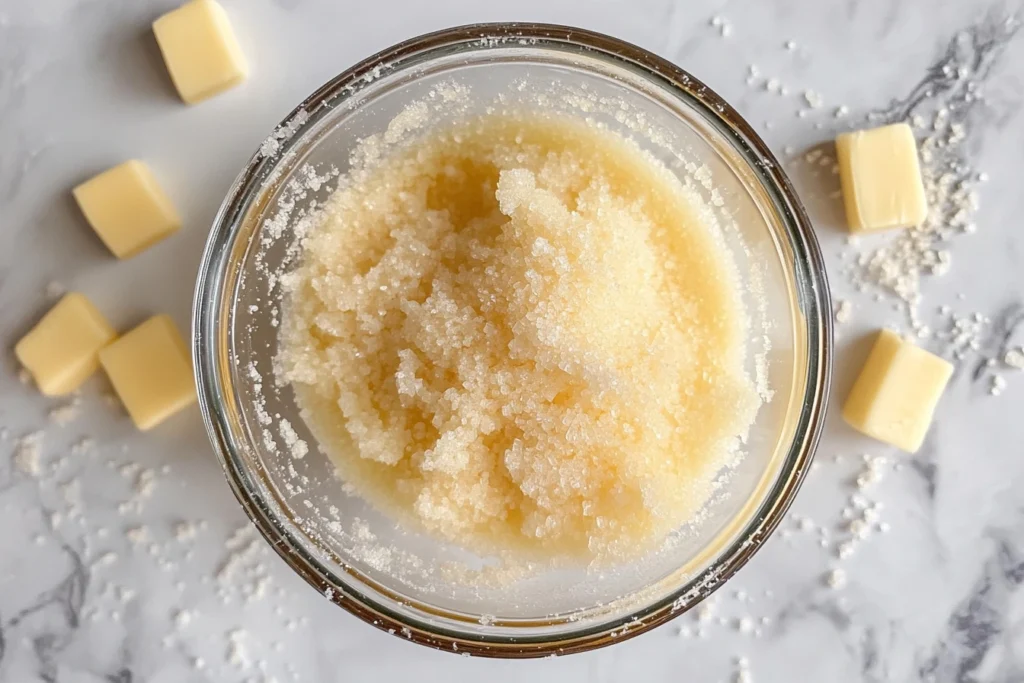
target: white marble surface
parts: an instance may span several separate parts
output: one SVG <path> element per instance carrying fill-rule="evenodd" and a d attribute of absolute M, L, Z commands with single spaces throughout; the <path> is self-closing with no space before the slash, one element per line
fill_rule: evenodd
<path fill-rule="evenodd" d="M 1021 161 L 1024 150 L 1024 38 L 1004 21 L 1016 6 L 963 0 L 831 1 L 532 0 L 486 3 L 469 0 L 338 2 L 330 0 L 225 0 L 254 71 L 250 83 L 193 109 L 176 101 L 147 25 L 175 0 L 0 0 L 0 338 L 7 349 L 47 307 L 53 282 L 88 293 L 120 328 L 163 310 L 187 326 L 194 275 L 212 215 L 235 173 L 280 118 L 323 81 L 377 49 L 427 30 L 476 21 L 520 19 L 575 24 L 620 36 L 675 60 L 721 93 L 752 121 L 790 168 L 821 235 L 836 296 L 853 302 L 852 320 L 839 327 L 835 395 L 844 395 L 871 329 L 903 318 L 870 292 L 856 292 L 844 274 L 835 176 L 802 161 L 805 152 L 873 112 L 904 111 L 909 100 L 923 111 L 961 97 L 933 66 L 949 55 L 977 82 L 970 105 L 956 111 L 964 124 L 963 161 L 989 176 L 978 185 L 977 233 L 953 240 L 951 272 L 926 282 L 922 317 L 941 328 L 940 304 L 993 319 L 959 364 L 925 449 L 911 458 L 854 435 L 833 413 L 818 461 L 781 531 L 721 593 L 711 619 L 690 614 L 643 636 L 594 653 L 534 662 L 473 661 L 412 645 L 363 625 L 312 591 L 264 548 L 227 579 L 216 576 L 227 556 L 226 539 L 245 522 L 218 469 L 195 408 L 144 437 L 106 400 L 100 379 L 86 386 L 78 416 L 64 425 L 47 415 L 56 406 L 19 381 L 13 354 L 4 353 L 0 386 L 0 681 L 266 681 L 384 680 L 739 681 L 737 656 L 749 659 L 749 678 L 756 681 L 1022 681 L 1024 671 L 1024 373 L 999 370 L 1009 386 L 991 397 L 985 360 L 1024 340 Z M 186 219 L 183 233 L 129 262 L 116 262 L 93 236 L 71 203 L 69 188 L 87 176 L 127 157 L 145 158 L 154 168 Z M 862 452 L 891 458 L 882 479 L 864 490 L 890 531 L 873 531 L 846 560 L 836 558 Z M 16 465 L 17 439 L 42 429 L 42 470 L 34 475 Z M 824 578 L 836 566 L 846 572 L 846 586 L 833 590 Z M 240 627 L 246 632 L 232 662 L 230 632 Z M 764 78 L 777 78 L 789 94 L 766 92 Z M 802 99 L 809 88 L 825 102 L 814 110 Z M 153 490 L 136 492 L 136 481 L 150 471 Z M 755 629 L 743 633 L 735 621 L 748 615 Z M 84 437 L 96 443 L 92 450 L 72 449 Z M 827 548 L 818 543 L 820 526 L 828 528 Z M 747 84 L 751 63 L 763 76 Z M 801 532 L 801 516 L 816 529 Z M 710 25 L 720 15 L 728 29 Z"/>

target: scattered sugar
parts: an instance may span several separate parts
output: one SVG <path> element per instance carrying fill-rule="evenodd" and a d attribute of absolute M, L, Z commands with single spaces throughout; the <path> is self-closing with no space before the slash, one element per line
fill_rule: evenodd
<path fill-rule="evenodd" d="M 79 396 L 74 396 L 69 402 L 51 409 L 48 414 L 49 421 L 55 425 L 59 426 L 63 426 L 68 424 L 78 417 L 80 410 L 81 401 Z"/>
<path fill-rule="evenodd" d="M 940 330 L 934 334 L 936 339 L 945 343 L 944 354 L 956 360 L 962 360 L 969 354 L 979 351 L 991 321 L 988 317 L 980 313 L 961 315 L 950 313 L 946 329 Z"/>
<path fill-rule="evenodd" d="M 815 109 L 822 107 L 824 102 L 820 94 L 812 90 L 806 90 L 803 94 L 803 98 L 805 102 L 810 108 Z"/>
<path fill-rule="evenodd" d="M 980 205 L 975 187 L 982 175 L 971 168 L 965 149 L 967 105 L 977 98 L 978 85 L 986 70 L 975 51 L 959 45 L 952 46 L 940 68 L 943 72 L 956 75 L 956 83 L 944 83 L 942 89 L 926 91 L 926 96 L 907 105 L 897 103 L 889 112 L 871 116 L 871 120 L 907 119 L 922 136 L 919 142 L 922 177 L 930 212 L 922 225 L 899 231 L 881 247 L 853 256 L 846 272 L 859 290 L 870 287 L 895 298 L 906 311 L 913 326 L 918 328 L 917 311 L 922 295 L 922 279 L 931 276 L 940 276 L 949 271 L 952 261 L 951 244 L 959 235 L 975 232 L 973 217 Z"/>
<path fill-rule="evenodd" d="M 271 157 L 278 154 L 283 144 L 292 138 L 298 130 L 308 119 L 308 112 L 301 108 L 295 115 L 283 124 L 279 126 L 275 130 L 268 138 L 264 140 L 259 149 L 259 154 L 264 157 Z"/>
<path fill-rule="evenodd" d="M 856 518 L 851 520 L 848 526 L 848 529 L 852 536 L 858 539 L 864 539 L 871 529 L 865 519 Z"/>
<path fill-rule="evenodd" d="M 143 526 L 135 526 L 126 530 L 125 533 L 126 538 L 134 545 L 140 545 L 148 541 L 149 537 L 147 528 Z"/>
<path fill-rule="evenodd" d="M 748 65 L 748 73 L 746 81 L 747 85 L 754 85 L 760 76 L 760 69 L 754 64 Z"/>
<path fill-rule="evenodd" d="M 98 569 L 111 566 L 116 562 L 117 556 L 112 552 L 106 552 L 94 561 L 92 564 L 92 569 Z"/>
<path fill-rule="evenodd" d="M 884 477 L 885 469 L 888 464 L 888 459 L 883 456 L 877 456 L 865 454 L 863 457 L 864 468 L 858 475 L 856 479 L 856 485 L 858 489 L 862 491 L 872 486 L 880 481 Z"/>
<path fill-rule="evenodd" d="M 287 419 L 281 418 L 278 422 L 278 427 L 279 433 L 284 441 L 291 455 L 295 459 L 302 459 L 308 452 L 308 446 L 304 440 L 300 439 L 291 424 Z"/>
<path fill-rule="evenodd" d="M 186 521 L 175 523 L 174 530 L 175 538 L 182 543 L 187 542 L 195 538 L 199 528 L 197 523 Z"/>
<path fill-rule="evenodd" d="M 834 590 L 839 590 L 843 588 L 847 585 L 847 576 L 845 571 L 839 568 L 834 568 L 827 574 L 826 581 L 827 585 Z"/>
<path fill-rule="evenodd" d="M 96 446 L 94 440 L 88 437 L 83 437 L 73 444 L 71 448 L 71 454 L 75 456 L 82 456 L 93 452 Z"/>
<path fill-rule="evenodd" d="M 44 432 L 38 431 L 24 436 L 17 440 L 13 460 L 15 467 L 23 473 L 30 476 L 37 477 L 42 474 L 41 455 L 41 444 Z"/>
<path fill-rule="evenodd" d="M 732 26 L 728 20 L 720 16 L 716 15 L 709 20 L 710 27 L 717 28 L 722 37 L 729 37 L 732 32 Z"/>
<path fill-rule="evenodd" d="M 1001 394 L 1007 385 L 1007 382 L 1005 378 L 999 375 L 993 375 L 990 380 L 989 394 L 993 396 L 997 396 Z"/>
<path fill-rule="evenodd" d="M 837 324 L 844 324 L 850 320 L 852 313 L 852 303 L 848 300 L 843 299 L 836 302 L 834 313 L 834 319 Z"/>
<path fill-rule="evenodd" d="M 1007 350 L 1004 355 L 1003 360 L 1004 364 L 1009 367 L 1016 370 L 1024 370 L 1024 346 Z"/>
<path fill-rule="evenodd" d="M 119 504 L 117 509 L 123 514 L 141 512 L 143 506 L 152 496 L 156 486 L 156 472 L 149 468 L 143 469 L 136 463 L 128 463 L 120 468 L 121 475 L 126 478 L 133 479 L 133 490 L 129 499 Z"/>
<path fill-rule="evenodd" d="M 736 662 L 737 668 L 733 679 L 734 683 L 753 683 L 753 678 L 749 666 L 749 662 L 746 657 L 739 657 Z"/>
<path fill-rule="evenodd" d="M 228 643 L 226 657 L 228 663 L 237 668 L 243 670 L 247 670 L 253 667 L 253 663 L 246 642 L 248 638 L 248 634 L 242 629 L 234 629 L 227 634 Z"/>
<path fill-rule="evenodd" d="M 226 554 L 216 571 L 217 595 L 225 605 L 235 600 L 247 603 L 257 602 L 265 598 L 271 588 L 271 579 L 264 560 L 266 548 L 250 523 L 241 526 L 226 540 Z"/>

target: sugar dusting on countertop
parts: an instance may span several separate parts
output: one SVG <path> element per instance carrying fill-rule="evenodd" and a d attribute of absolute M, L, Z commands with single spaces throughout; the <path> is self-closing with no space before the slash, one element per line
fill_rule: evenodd
<path fill-rule="evenodd" d="M 951 42 L 946 54 L 907 98 L 861 120 L 843 103 L 827 110 L 831 123 L 813 112 L 825 108 L 825 100 L 811 89 L 794 91 L 815 93 L 797 104 L 797 117 L 816 116 L 815 128 L 832 129 L 839 120 L 853 129 L 906 120 L 918 137 L 923 178 L 932 210 L 926 223 L 916 229 L 849 238 L 841 256 L 852 295 L 834 300 L 833 317 L 840 335 L 856 310 L 865 317 L 878 306 L 862 305 L 858 293 L 878 303 L 891 303 L 903 316 L 895 325 L 962 368 L 973 366 L 973 378 L 990 396 L 999 396 L 1024 367 L 1024 311 L 1011 307 L 998 316 L 964 309 L 962 293 L 940 307 L 926 307 L 927 298 L 933 295 L 927 281 L 955 271 L 955 246 L 968 236 L 984 232 L 977 219 L 983 189 L 990 177 L 971 162 L 976 141 L 970 125 L 978 118 L 975 104 L 984 101 L 983 82 L 1007 40 L 1018 28 L 1016 16 L 1003 20 L 992 14 Z M 842 614 L 849 615 L 843 594 L 858 588 L 851 560 L 863 545 L 885 537 L 893 528 L 881 499 L 882 483 L 888 474 L 903 472 L 908 456 L 884 452 L 834 456 L 835 466 L 850 470 L 837 519 L 818 523 L 794 512 L 775 537 L 789 546 L 803 536 L 825 551 L 822 589 L 837 592 L 830 600 Z M 801 152 L 787 146 L 786 155 L 814 176 L 837 173 L 828 142 L 823 146 Z M 749 65 L 745 82 L 757 92 L 778 96 L 783 87 L 779 79 L 762 77 L 762 67 Z M 679 636 L 688 638 L 696 629 L 683 624 Z M 820 469 L 826 455 L 820 451 L 811 471 Z M 834 191 L 827 199 L 839 203 L 841 194 Z M 892 319 L 875 324 L 893 325 Z M 734 681 L 745 675 L 737 670 Z"/>
<path fill-rule="evenodd" d="M 854 292 L 871 297 L 876 303 L 889 303 L 902 314 L 902 319 L 878 321 L 885 326 L 898 328 L 920 344 L 959 364 L 975 363 L 975 378 L 986 382 L 988 395 L 1001 396 L 1015 374 L 1013 365 L 1004 359 L 1021 339 L 1009 339 L 1010 333 L 1021 326 L 1021 314 L 1005 313 L 1012 320 L 994 320 L 983 312 L 963 310 L 963 295 L 935 309 L 924 306 L 929 281 L 953 272 L 955 244 L 979 231 L 977 215 L 981 202 L 981 191 L 990 176 L 972 162 L 980 108 L 987 106 L 983 83 L 1002 54 L 1002 47 L 1021 25 L 1016 16 L 1000 18 L 994 14 L 951 40 L 943 56 L 905 98 L 894 100 L 889 106 L 860 117 L 852 117 L 846 104 L 835 107 L 833 119 L 847 120 L 846 129 L 859 129 L 903 120 L 912 126 L 919 143 L 922 177 L 930 209 L 923 225 L 909 229 L 848 237 L 841 255 L 842 271 Z M 815 178 L 821 169 L 835 175 L 838 169 L 828 143 L 800 154 L 788 146 L 785 153 L 798 159 Z M 835 302 L 834 317 L 838 331 L 849 321 L 856 304 L 849 296 Z M 823 105 L 825 100 L 812 89 L 804 88 L 803 106 Z M 758 67 L 750 66 L 746 82 L 755 87 L 762 83 Z M 838 203 L 841 195 L 836 189 L 828 198 Z M 768 89 L 774 91 L 770 78 L 766 81 Z"/>
<path fill-rule="evenodd" d="M 951 243 L 959 235 L 973 233 L 976 229 L 973 218 L 979 204 L 976 188 L 978 174 L 969 167 L 962 149 L 965 138 L 964 123 L 951 117 L 945 104 L 935 112 L 927 123 L 916 113 L 912 120 L 916 132 L 923 136 L 920 141 L 921 171 L 929 206 L 928 216 L 922 225 L 898 231 L 883 245 L 863 251 L 851 251 L 846 272 L 855 286 L 862 291 L 870 288 L 896 298 L 903 304 L 914 332 L 920 333 L 924 326 L 917 313 L 923 296 L 922 279 L 928 276 L 941 276 L 949 271 L 952 261 Z"/>
<path fill-rule="evenodd" d="M 905 323 L 917 339 L 931 339 L 934 331 L 923 319 L 920 311 L 926 279 L 947 274 L 953 263 L 953 247 L 958 239 L 979 230 L 975 219 L 980 203 L 979 190 L 989 177 L 972 165 L 968 151 L 970 126 L 977 104 L 985 102 L 982 84 L 999 52 L 993 48 L 1018 29 L 1019 23 L 1015 16 L 1001 21 L 992 20 L 977 29 L 981 34 L 959 34 L 950 44 L 946 53 L 908 97 L 856 121 L 850 117 L 849 130 L 904 120 L 912 126 L 919 141 L 922 175 L 930 209 L 928 217 L 922 226 L 877 235 L 851 236 L 843 253 L 844 271 L 855 290 L 894 301 L 906 315 Z M 778 78 L 763 77 L 761 68 L 752 64 L 747 67 L 746 84 L 773 94 L 785 94 Z M 797 115 L 803 118 L 824 107 L 825 98 L 813 88 L 799 88 Z M 799 158 L 811 169 L 821 166 L 833 174 L 838 172 L 834 157 L 822 147 L 814 147 Z M 837 302 L 836 322 L 846 322 L 850 308 L 848 299 Z M 833 119 L 848 119 L 851 110 L 844 104 L 831 109 Z M 786 153 L 792 156 L 797 152 L 787 146 Z M 838 202 L 838 191 L 831 196 Z"/>
<path fill-rule="evenodd" d="M 40 459 L 41 455 L 41 444 L 44 432 L 38 431 L 25 435 L 17 440 L 13 457 L 13 461 L 18 470 L 25 474 L 32 476 L 39 476 L 42 472 Z"/>
<path fill-rule="evenodd" d="M 929 205 L 929 215 L 921 226 L 885 235 L 883 244 L 848 251 L 846 272 L 855 286 L 862 291 L 870 289 L 897 300 L 906 312 L 909 325 L 916 337 L 923 340 L 931 339 L 934 333 L 921 316 L 920 306 L 924 297 L 924 283 L 928 278 L 946 275 L 953 265 L 953 246 L 962 236 L 974 234 L 978 229 L 975 217 L 980 205 L 979 189 L 988 179 L 988 175 L 974 167 L 967 150 L 970 128 L 978 104 L 984 102 L 982 83 L 1001 52 L 994 47 L 1018 30 L 1019 22 L 1014 16 L 1001 21 L 990 21 L 977 28 L 977 32 L 959 34 L 951 42 L 944 56 L 906 99 L 894 101 L 888 108 L 868 115 L 870 125 L 899 121 L 909 122 L 918 137 L 922 176 Z M 962 349 L 958 349 L 956 358 L 962 358 Z"/>
<path fill-rule="evenodd" d="M 242 604 L 259 613 L 275 610 L 283 634 L 305 624 L 304 618 L 289 618 L 283 608 L 289 605 L 288 595 L 273 582 L 267 560 L 270 552 L 250 523 L 241 524 L 226 542 L 221 559 L 196 560 L 199 548 L 209 547 L 210 526 L 206 520 L 179 518 L 175 521 L 159 521 L 168 501 L 179 501 L 183 481 L 174 476 L 174 466 L 132 459 L 125 444 L 66 433 L 73 422 L 102 402 L 86 393 L 53 403 L 43 414 L 43 426 L 15 437 L 5 428 L 0 428 L 0 452 L 8 452 L 15 484 L 31 485 L 38 490 L 44 531 L 31 535 L 31 543 L 42 552 L 59 551 L 68 557 L 73 571 L 68 581 L 78 581 L 74 615 L 84 621 L 120 623 L 131 616 L 141 591 L 132 578 L 140 563 L 153 565 L 156 580 L 167 582 L 167 596 L 180 602 L 168 613 L 168 633 L 159 641 L 164 648 L 189 654 L 188 661 L 219 679 L 231 676 L 262 683 L 297 681 L 297 672 L 292 665 L 274 664 L 251 653 L 267 651 L 273 644 L 261 642 L 238 628 L 226 630 L 219 646 L 216 639 L 198 641 L 192 632 L 212 601 L 227 605 Z M 195 580 L 197 568 L 202 578 L 202 565 L 209 566 L 207 579 Z M 103 490 L 103 498 L 97 500 L 96 491 Z M 95 486 L 102 479 L 102 490 Z"/>

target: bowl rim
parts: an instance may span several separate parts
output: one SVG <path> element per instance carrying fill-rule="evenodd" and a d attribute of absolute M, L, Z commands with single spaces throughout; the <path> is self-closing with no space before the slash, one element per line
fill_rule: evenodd
<path fill-rule="evenodd" d="M 423 63 L 415 58 L 460 46 L 464 49 L 513 48 L 524 39 L 533 51 L 556 45 L 627 67 L 698 110 L 725 135 L 748 164 L 777 211 L 790 241 L 797 270 L 794 275 L 806 322 L 807 346 L 807 376 L 792 441 L 775 480 L 760 507 L 729 546 L 706 568 L 665 597 L 615 619 L 550 638 L 473 634 L 415 619 L 331 577 L 321 563 L 309 554 L 289 528 L 279 523 L 247 484 L 244 462 L 233 444 L 234 436 L 223 405 L 222 363 L 218 362 L 218 341 L 225 332 L 220 316 L 223 282 L 249 200 L 259 192 L 281 156 L 256 152 L 232 184 L 215 217 L 201 261 L 193 302 L 192 331 L 193 366 L 204 425 L 233 493 L 261 535 L 295 572 L 329 599 L 369 624 L 439 650 L 489 657 L 528 658 L 587 651 L 637 636 L 692 608 L 745 565 L 778 526 L 804 479 L 822 432 L 832 373 L 833 337 L 829 288 L 823 259 L 809 219 L 793 187 L 774 155 L 751 127 L 725 100 L 685 70 L 641 47 L 598 32 L 554 24 L 505 22 L 463 25 L 424 34 L 383 50 L 336 76 L 303 100 L 274 131 L 289 131 L 280 144 L 283 151 L 316 121 L 309 113 L 325 109 L 324 104 L 354 94 L 380 74 L 382 66 L 412 60 L 405 68 Z"/>

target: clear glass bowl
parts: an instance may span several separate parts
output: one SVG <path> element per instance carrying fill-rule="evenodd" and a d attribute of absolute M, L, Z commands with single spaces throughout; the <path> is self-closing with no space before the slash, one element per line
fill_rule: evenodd
<path fill-rule="evenodd" d="M 235 181 L 217 216 L 201 266 L 194 303 L 194 356 L 201 407 L 209 434 L 237 498 L 265 538 L 295 571 L 337 604 L 370 623 L 411 640 L 450 651 L 500 657 L 533 657 L 587 650 L 641 633 L 691 608 L 717 588 L 752 556 L 780 521 L 807 470 L 822 426 L 831 373 L 832 335 L 828 289 L 822 260 L 808 219 L 780 165 L 749 125 L 710 89 L 674 65 L 642 49 L 606 36 L 569 27 L 531 24 L 496 24 L 460 27 L 416 38 L 380 53 L 335 78 L 305 100 L 268 139 Z M 397 525 L 355 496 L 346 495 L 327 460 L 314 451 L 299 461 L 282 454 L 281 417 L 312 444 L 289 389 L 276 386 L 272 375 L 281 293 L 271 272 L 288 263 L 288 231 L 279 239 L 267 223 L 289 202 L 305 206 L 326 196 L 327 187 L 293 196 L 288 183 L 305 168 L 345 170 L 355 141 L 383 130 L 397 113 L 444 81 L 467 84 L 482 108 L 498 93 L 549 94 L 555 108 L 561 92 L 583 92 L 623 104 L 622 113 L 599 107 L 588 114 L 630 137 L 675 168 L 684 160 L 705 165 L 721 198 L 726 237 L 739 266 L 751 315 L 750 372 L 765 371 L 775 396 L 758 413 L 742 462 L 724 476 L 724 489 L 709 503 L 701 523 L 690 525 L 671 548 L 628 566 L 598 571 L 564 568 L 492 583 L 470 581 L 451 567 L 480 568 L 490 561 Z M 635 133 L 638 119 L 662 134 L 657 145 Z"/>

